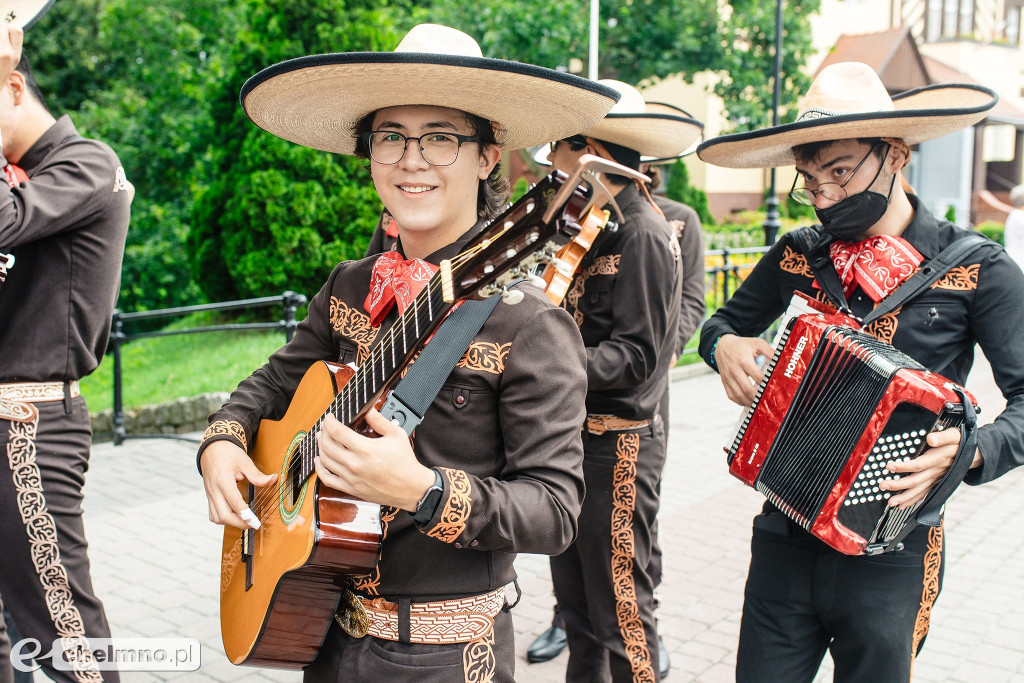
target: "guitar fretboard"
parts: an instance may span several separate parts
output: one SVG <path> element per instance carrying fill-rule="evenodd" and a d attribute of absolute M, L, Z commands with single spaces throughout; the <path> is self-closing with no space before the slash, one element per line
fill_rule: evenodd
<path fill-rule="evenodd" d="M 314 470 L 313 459 L 318 451 L 316 440 L 327 414 L 332 414 L 342 423 L 351 426 L 377 399 L 398 370 L 436 328 L 454 304 L 443 301 L 441 274 L 438 270 L 393 325 L 381 337 L 355 373 L 339 392 L 330 406 L 309 430 L 297 448 L 298 458 L 293 458 L 292 471 L 302 483 Z"/>

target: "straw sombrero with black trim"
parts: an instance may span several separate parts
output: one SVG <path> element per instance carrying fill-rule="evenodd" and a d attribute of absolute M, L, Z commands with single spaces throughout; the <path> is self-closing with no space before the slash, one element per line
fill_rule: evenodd
<path fill-rule="evenodd" d="M 484 58 L 476 41 L 461 31 L 434 24 L 421 24 L 410 30 L 394 52 L 358 52 L 315 55 L 284 61 L 260 71 L 243 85 L 240 97 L 244 111 L 256 125 L 279 137 L 315 149 L 351 155 L 355 149 L 354 125 L 366 115 L 382 108 L 403 105 L 428 105 L 454 108 L 480 116 L 495 124 L 498 142 L 504 149 L 518 149 L 573 135 L 602 118 L 620 96 L 613 89 L 573 75 L 518 62 Z"/>
<path fill-rule="evenodd" d="M 644 102 L 643 116 L 620 111 L 627 107 L 636 107 L 632 93 L 638 91 L 623 83 L 629 89 L 623 91 L 623 97 L 601 123 L 585 131 L 582 135 L 619 144 L 641 152 L 641 163 L 659 164 L 672 162 L 695 151 L 703 135 L 703 124 L 695 119 L 685 110 L 666 103 L 656 102 Z M 633 143 L 643 145 L 645 149 L 651 150 L 656 141 L 673 140 L 682 135 L 682 140 L 673 142 L 672 147 L 679 150 L 681 142 L 689 141 L 680 152 L 661 157 L 647 155 L 635 146 L 617 141 L 625 139 L 627 123 L 636 124 L 637 128 L 632 131 Z M 532 155 L 535 162 L 545 167 L 551 164 L 547 158 L 549 147 L 545 145 L 537 148 Z M 598 83 L 621 84 L 617 81 L 603 80 Z M 590 134 L 600 126 L 602 134 Z M 600 135 L 614 135 L 615 139 Z M 608 119 L 615 123 L 607 125 Z M 616 130 L 609 130 L 614 125 Z"/>
<path fill-rule="evenodd" d="M 603 79 L 596 82 L 616 89 L 622 97 L 604 118 L 579 133 L 585 136 L 625 147 L 640 153 L 641 157 L 664 159 L 681 155 L 702 135 L 703 123 L 677 112 L 649 111 L 642 94 L 633 87 L 623 82 L 609 79 Z"/>
<path fill-rule="evenodd" d="M 0 2 L 0 16 L 7 25 L 26 29 L 33 25 L 53 4 L 54 0 L 9 0 Z"/>
<path fill-rule="evenodd" d="M 943 136 L 981 121 L 999 98 L 992 90 L 974 84 L 949 84 L 926 86 L 890 97 L 875 71 L 867 65 L 857 62 L 841 62 L 826 67 L 815 78 L 802 101 L 799 114 L 795 122 L 753 131 L 720 136 L 707 141 L 699 146 L 697 154 L 705 162 L 719 166 L 737 168 L 767 168 L 795 164 L 792 147 L 807 143 L 856 138 L 900 138 L 909 145 Z"/>

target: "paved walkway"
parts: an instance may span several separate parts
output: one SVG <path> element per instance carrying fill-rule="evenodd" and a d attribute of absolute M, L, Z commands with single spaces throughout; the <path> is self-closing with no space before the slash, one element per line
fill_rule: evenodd
<path fill-rule="evenodd" d="M 208 522 L 205 496 L 195 468 L 193 445 L 169 440 L 132 440 L 123 446 L 96 445 L 86 488 L 86 517 L 96 589 L 104 601 L 115 637 L 193 637 L 202 642 L 202 666 L 196 673 L 174 674 L 124 673 L 127 683 L 168 679 L 188 681 L 299 681 L 301 674 L 232 666 L 221 650 L 218 615 L 219 529 Z M 726 400 L 716 374 L 700 374 L 673 382 L 670 452 L 664 476 L 661 527 L 665 564 L 659 623 L 672 658 L 671 681 L 731 682 L 743 588 L 749 555 L 750 520 L 761 505 L 761 496 L 728 476 L 721 447 L 731 435 L 740 410 Z M 917 665 L 915 680 L 922 683 L 945 681 L 1024 681 L 1024 503 L 1019 472 L 1014 472 L 982 488 L 961 487 L 947 507 L 947 564 L 944 590 L 934 610 L 932 631 Z M 522 555 L 516 563 L 525 597 L 514 612 L 517 635 L 517 679 L 526 682 L 564 681 L 565 654 L 548 663 L 527 665 L 524 655 L 529 642 L 547 627 L 552 601 L 546 557 Z M 989 421 L 1001 410 L 1002 402 L 982 357 L 970 382 Z M 828 662 L 817 680 L 832 680 Z"/>

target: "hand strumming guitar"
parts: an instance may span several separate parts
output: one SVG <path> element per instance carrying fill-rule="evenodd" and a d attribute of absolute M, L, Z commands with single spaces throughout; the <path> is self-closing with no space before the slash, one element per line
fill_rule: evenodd
<path fill-rule="evenodd" d="M 238 489 L 237 482 L 245 480 L 260 488 L 268 485 L 277 480 L 277 473 L 265 474 L 259 470 L 248 454 L 240 447 L 228 440 L 220 440 L 210 444 L 203 452 L 200 462 L 209 508 L 209 518 L 214 523 L 242 528 L 259 528 L 258 522 L 250 523 L 255 517 Z"/>

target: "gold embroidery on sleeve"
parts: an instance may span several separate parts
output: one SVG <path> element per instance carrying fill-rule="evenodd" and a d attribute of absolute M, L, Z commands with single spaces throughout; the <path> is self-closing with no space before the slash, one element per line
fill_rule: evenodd
<path fill-rule="evenodd" d="M 449 494 L 437 525 L 425 534 L 449 544 L 453 542 L 464 532 L 472 507 L 471 495 L 472 490 L 469 478 L 465 471 L 446 468 L 437 468 L 449 483 Z"/>
<path fill-rule="evenodd" d="M 804 255 L 797 252 L 788 245 L 784 251 L 783 256 L 779 264 L 781 270 L 794 274 L 801 275 L 812 278 L 815 276 Z"/>
<path fill-rule="evenodd" d="M 226 420 L 217 420 L 208 426 L 202 438 L 203 442 L 214 436 L 227 435 L 237 438 L 241 443 L 242 449 L 248 451 L 247 442 L 243 426 L 238 422 Z"/>

